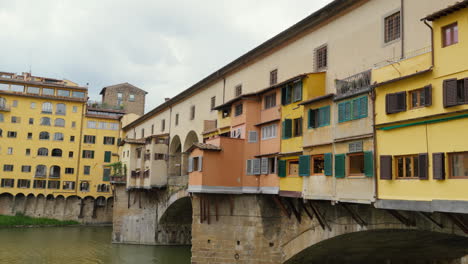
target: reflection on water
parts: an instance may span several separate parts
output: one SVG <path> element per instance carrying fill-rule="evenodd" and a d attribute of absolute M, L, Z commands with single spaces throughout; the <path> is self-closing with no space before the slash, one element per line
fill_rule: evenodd
<path fill-rule="evenodd" d="M 179 264 L 190 263 L 190 247 L 165 247 L 111 244 L 111 233 L 112 229 L 109 227 L 52 227 L 50 228 L 30 228 L 0 229 L 0 263 L 46 263 L 50 264 L 61 263 L 69 264 L 106 263 L 135 263 L 142 264 L 146 263 L 169 264 Z"/>

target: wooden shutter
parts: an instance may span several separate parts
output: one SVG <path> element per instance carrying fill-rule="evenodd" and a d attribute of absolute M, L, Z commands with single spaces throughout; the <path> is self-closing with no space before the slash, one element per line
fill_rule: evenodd
<path fill-rule="evenodd" d="M 364 118 L 368 116 L 368 101 L 367 96 L 363 97 L 362 97 L 358 100 L 360 100 L 360 107 L 359 116 L 360 118 Z"/>
<path fill-rule="evenodd" d="M 323 116 L 322 124 L 320 125 L 329 125 L 330 123 L 330 106 L 327 106 L 321 109 L 323 110 L 320 110 L 324 113 Z"/>
<path fill-rule="evenodd" d="M 308 128 L 315 128 L 316 126 L 316 111 L 318 110 L 309 109 L 308 114 L 308 118 L 309 122 L 308 123 Z"/>
<path fill-rule="evenodd" d="M 310 176 L 310 156 L 308 155 L 301 155 L 303 156 L 299 156 L 299 176 Z"/>
<path fill-rule="evenodd" d="M 427 180 L 428 178 L 428 154 L 426 153 L 420 153 L 418 156 L 419 161 L 418 164 L 418 171 L 419 179 L 422 180 Z"/>
<path fill-rule="evenodd" d="M 457 79 L 447 79 L 449 80 L 444 80 L 443 85 L 443 97 L 444 107 L 448 107 L 457 105 Z"/>
<path fill-rule="evenodd" d="M 286 173 L 287 161 L 285 160 L 278 160 L 278 176 L 281 177 L 286 177 Z"/>
<path fill-rule="evenodd" d="M 283 130 L 284 132 L 283 137 L 284 139 L 288 139 L 292 137 L 292 119 L 285 119 L 284 122 L 284 126 L 283 124 L 284 130 Z"/>
<path fill-rule="evenodd" d="M 406 92 L 398 92 L 400 93 L 396 93 L 397 98 L 397 102 L 396 111 L 399 112 L 406 111 L 407 107 Z"/>
<path fill-rule="evenodd" d="M 199 157 L 198 158 L 198 171 L 202 171 L 203 161 L 203 157 L 201 156 Z"/>
<path fill-rule="evenodd" d="M 431 106 L 432 104 L 432 85 L 428 85 L 424 87 L 424 97 L 425 99 L 424 106 Z"/>
<path fill-rule="evenodd" d="M 287 100 L 286 102 L 287 98 L 287 86 L 283 87 L 282 86 L 281 93 L 281 101 L 282 105 L 286 105 L 287 103 L 286 104 Z"/>
<path fill-rule="evenodd" d="M 111 160 L 111 152 L 109 151 L 105 151 L 104 160 L 104 162 L 110 162 Z"/>
<path fill-rule="evenodd" d="M 380 179 L 383 180 L 392 180 L 392 156 L 385 155 L 381 155 L 380 158 Z"/>
<path fill-rule="evenodd" d="M 252 175 L 253 173 L 252 174 L 253 167 L 252 160 L 248 159 L 247 161 L 246 159 L 246 175 Z"/>
<path fill-rule="evenodd" d="M 373 152 L 369 151 L 365 152 L 364 153 L 364 173 L 366 177 L 373 177 L 374 175 L 374 171 Z"/>
<path fill-rule="evenodd" d="M 331 176 L 333 175 L 332 168 L 332 160 L 333 156 L 332 153 L 325 153 L 324 156 L 324 174 L 327 176 Z"/>
<path fill-rule="evenodd" d="M 339 105 L 338 103 L 338 121 L 340 122 L 344 122 L 345 120 L 345 107 L 344 103 L 340 103 Z"/>
<path fill-rule="evenodd" d="M 261 171 L 261 159 L 253 159 L 253 174 L 256 175 L 260 175 Z"/>
<path fill-rule="evenodd" d="M 188 170 L 189 174 L 191 172 L 193 172 L 193 163 L 194 159 L 191 157 L 189 157 L 188 162 Z"/>
<path fill-rule="evenodd" d="M 345 154 L 337 154 L 339 155 L 335 155 L 335 177 L 338 178 L 345 178 L 345 158 L 346 158 Z"/>
<path fill-rule="evenodd" d="M 438 180 L 444 180 L 445 178 L 445 158 L 444 153 L 433 153 L 432 163 L 433 167 L 433 179 Z"/>
<path fill-rule="evenodd" d="M 268 174 L 268 158 L 261 158 L 261 174 L 266 175 Z"/>
<path fill-rule="evenodd" d="M 258 140 L 258 136 L 256 131 L 249 131 L 248 136 L 248 142 L 251 143 L 256 143 Z"/>
<path fill-rule="evenodd" d="M 394 98 L 394 94 L 386 94 L 386 114 L 390 114 L 393 113 L 393 107 L 392 109 Z"/>
<path fill-rule="evenodd" d="M 464 86 L 463 84 L 464 94 L 464 103 L 467 104 L 468 104 L 468 78 L 466 78 L 463 80 Z"/>

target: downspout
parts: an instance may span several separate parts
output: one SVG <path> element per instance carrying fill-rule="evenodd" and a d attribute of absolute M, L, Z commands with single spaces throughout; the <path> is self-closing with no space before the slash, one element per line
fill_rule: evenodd
<path fill-rule="evenodd" d="M 375 104 L 376 94 L 375 87 L 373 87 L 371 91 L 371 97 L 373 116 L 373 121 L 372 119 L 373 127 L 373 132 L 374 157 L 374 198 L 376 203 L 378 196 L 378 185 L 377 164 L 378 155 L 377 154 L 378 149 L 377 146 L 376 123 L 375 121 L 376 117 L 375 108 Z"/>
<path fill-rule="evenodd" d="M 79 184 L 78 180 L 80 172 L 80 167 L 82 157 L 81 155 L 82 139 L 82 135 L 84 128 L 85 111 L 87 110 L 87 105 L 85 102 L 83 105 L 82 111 L 81 124 L 79 138 L 77 139 L 79 143 L 78 154 L 77 152 L 78 160 L 77 169 L 76 180 L 75 193 L 78 197 L 77 191 L 78 193 Z"/>
<path fill-rule="evenodd" d="M 404 9 L 404 0 L 401 0 L 400 21 L 401 19 L 401 59 L 404 59 L 405 55 L 404 51 L 405 49 L 405 33 L 404 26 L 405 28 L 404 17 L 405 14 Z"/>
<path fill-rule="evenodd" d="M 166 179 L 166 186 L 168 183 L 169 177 L 168 177 L 170 173 L 169 171 L 170 169 L 170 164 L 169 160 L 171 159 L 170 154 L 171 133 L 172 122 L 172 106 L 169 107 L 170 112 L 169 121 L 169 129 L 168 133 L 169 133 L 167 145 L 167 151 L 166 172 L 167 181 Z"/>
<path fill-rule="evenodd" d="M 222 102 L 224 105 L 225 101 L 225 94 L 226 80 L 224 76 L 223 78 L 223 100 Z"/>
<path fill-rule="evenodd" d="M 434 35 L 433 28 L 432 26 L 428 24 L 426 19 L 423 19 L 424 24 L 430 28 L 431 34 L 431 68 L 434 67 L 435 60 L 434 59 Z"/>

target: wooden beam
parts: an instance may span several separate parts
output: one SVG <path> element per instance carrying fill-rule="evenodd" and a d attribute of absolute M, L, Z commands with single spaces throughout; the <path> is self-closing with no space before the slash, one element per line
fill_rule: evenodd
<path fill-rule="evenodd" d="M 296 208 L 292 200 L 292 198 L 287 198 L 285 199 L 292 211 L 299 223 L 301 223 L 301 215 L 297 209 Z"/>
<path fill-rule="evenodd" d="M 318 208 L 313 202 L 309 200 L 309 205 L 311 208 L 323 230 L 325 230 L 325 226 L 330 232 L 331 230 L 331 228 L 327 222 L 325 218 L 320 212 Z"/>
<path fill-rule="evenodd" d="M 302 209 L 303 210 L 304 210 L 310 219 L 313 220 L 313 213 L 312 215 L 310 211 L 309 213 L 309 209 L 306 209 L 308 208 L 304 205 L 305 201 L 301 201 L 300 200 L 299 205 Z"/>
<path fill-rule="evenodd" d="M 351 208 L 349 204 L 344 203 L 340 203 L 344 209 L 348 212 L 355 222 L 361 226 L 361 227 L 366 226 L 367 226 L 367 223 L 360 217 L 358 213 Z"/>
<path fill-rule="evenodd" d="M 199 215 L 200 219 L 200 223 L 203 223 L 203 197 L 200 193 L 199 200 L 199 205 L 200 217 Z"/>
<path fill-rule="evenodd" d="M 468 224 L 463 221 L 463 219 L 460 219 L 458 215 L 453 213 L 448 213 L 446 214 L 453 223 L 457 226 L 466 234 L 468 234 Z"/>
<path fill-rule="evenodd" d="M 440 228 L 443 228 L 443 225 L 435 220 L 431 215 L 430 213 L 424 212 L 419 212 L 420 215 L 424 217 L 423 218 L 434 224 Z"/>
<path fill-rule="evenodd" d="M 385 210 L 393 216 L 403 224 L 409 227 L 410 226 L 416 226 L 416 223 L 403 215 L 399 212 L 396 210 Z"/>
<path fill-rule="evenodd" d="M 210 222 L 210 198 L 208 194 L 206 201 L 207 201 L 207 223 L 209 226 Z"/>
<path fill-rule="evenodd" d="M 281 198 L 277 197 L 279 196 L 274 195 L 272 196 L 274 201 L 285 215 L 286 216 L 289 218 L 291 218 L 291 213 L 283 203 L 282 204 Z"/>
<path fill-rule="evenodd" d="M 218 210 L 218 200 L 216 196 L 215 198 L 215 211 L 216 219 L 217 223 L 219 219 Z"/>

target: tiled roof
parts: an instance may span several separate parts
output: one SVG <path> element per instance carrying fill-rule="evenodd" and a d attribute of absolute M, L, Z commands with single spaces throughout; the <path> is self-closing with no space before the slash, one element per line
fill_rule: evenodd
<path fill-rule="evenodd" d="M 457 11 L 461 9 L 466 8 L 468 7 L 468 0 L 464 0 L 459 2 L 458 2 L 444 9 L 438 11 L 434 13 L 429 15 L 422 19 L 423 20 L 433 21 L 438 19 L 444 16 L 448 15 Z"/>
<path fill-rule="evenodd" d="M 213 144 L 198 143 L 194 143 L 190 149 L 189 147 L 189 152 L 193 150 L 194 148 L 198 148 L 202 150 L 219 151 L 221 151 L 221 148 L 219 146 L 211 145 Z"/>

